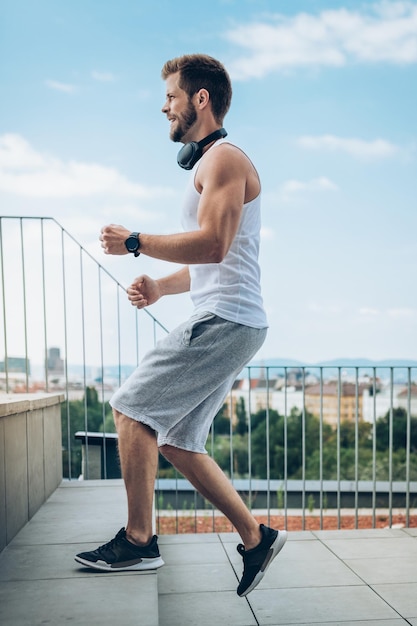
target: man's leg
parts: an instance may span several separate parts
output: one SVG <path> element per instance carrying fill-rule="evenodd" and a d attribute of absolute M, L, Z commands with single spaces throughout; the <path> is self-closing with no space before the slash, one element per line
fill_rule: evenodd
<path fill-rule="evenodd" d="M 155 432 L 147 426 L 124 415 L 114 410 L 114 416 L 118 437 L 118 444 L 122 475 L 126 487 L 128 506 L 128 519 L 126 529 L 126 536 L 128 540 L 138 545 L 146 545 L 152 537 L 152 522 L 154 487 L 158 461 L 158 450 Z"/>
<path fill-rule="evenodd" d="M 112 540 L 94 550 L 80 553 L 75 556 L 75 560 L 85 566 L 95 569 L 114 572 L 130 570 L 141 571 L 160 568 L 164 563 L 160 555 L 157 543 L 157 537 L 152 535 L 152 522 L 154 487 L 157 468 L 158 452 L 156 436 L 154 431 L 148 427 L 114 410 L 114 415 L 116 426 L 119 436 L 119 451 L 122 473 L 126 488 L 128 504 L 128 516 L 127 527 L 120 530 Z"/>
<path fill-rule="evenodd" d="M 204 454 L 191 452 L 165 444 L 160 449 L 162 453 L 193 485 L 198 491 L 224 513 L 233 524 L 242 538 L 243 543 L 237 546 L 238 552 L 243 558 L 243 573 L 237 589 L 238 596 L 245 596 L 249 593 L 259 584 L 266 572 L 271 562 L 284 546 L 287 538 L 287 531 L 278 531 L 259 524 L 252 515 L 226 476 L 212 458 Z"/>
<path fill-rule="evenodd" d="M 187 478 L 196 489 L 229 519 L 238 532 L 247 550 L 256 547 L 261 540 L 261 533 L 259 524 L 250 512 L 231 483 L 214 460 L 207 455 L 188 451 L 164 444 L 160 449 L 161 453 L 175 466 L 177 470 Z"/>

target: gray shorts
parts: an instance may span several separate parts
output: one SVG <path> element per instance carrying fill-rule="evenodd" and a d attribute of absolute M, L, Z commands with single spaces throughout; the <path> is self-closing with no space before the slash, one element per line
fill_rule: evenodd
<path fill-rule="evenodd" d="M 205 445 L 212 421 L 219 410 L 239 373 L 261 347 L 266 337 L 267 328 L 258 329 L 225 320 L 211 313 L 201 313 L 195 315 L 175 329 L 160 341 L 145 356 L 137 368 L 110 400 L 110 405 L 119 412 L 149 426 L 158 433 L 158 446 L 166 444 L 198 453 L 206 453 Z"/>

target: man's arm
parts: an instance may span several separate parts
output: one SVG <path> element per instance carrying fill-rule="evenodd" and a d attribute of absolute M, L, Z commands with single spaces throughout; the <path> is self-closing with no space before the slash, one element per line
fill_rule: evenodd
<path fill-rule="evenodd" d="M 189 291 L 190 287 L 190 277 L 188 267 L 185 267 L 180 270 L 163 278 L 155 280 L 146 275 L 142 275 L 135 279 L 127 290 L 128 298 L 132 305 L 140 309 L 150 305 L 154 303 L 162 297 L 166 295 L 170 295 L 182 293 Z"/>
<path fill-rule="evenodd" d="M 161 297 L 165 295 L 172 295 L 187 292 L 190 290 L 190 275 L 188 266 L 186 266 L 178 271 L 174 273 L 162 278 L 157 280 L 161 294 Z"/>
<path fill-rule="evenodd" d="M 228 251 L 238 228 L 245 195 L 247 171 L 246 157 L 236 149 L 227 143 L 208 153 L 200 166 L 196 178 L 196 184 L 201 195 L 198 210 L 199 230 L 169 235 L 140 234 L 140 252 L 153 258 L 187 265 L 191 264 L 220 263 Z M 128 254 L 123 241 L 131 234 L 125 227 L 114 225 L 103 227 L 101 235 L 102 245 L 106 254 Z"/>

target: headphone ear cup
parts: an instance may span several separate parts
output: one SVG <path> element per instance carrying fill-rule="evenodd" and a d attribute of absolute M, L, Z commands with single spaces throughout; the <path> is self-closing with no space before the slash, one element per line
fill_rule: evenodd
<path fill-rule="evenodd" d="M 184 145 L 179 152 L 177 156 L 177 162 L 180 167 L 184 169 L 188 170 L 192 169 L 196 162 L 201 158 L 202 154 L 202 149 L 198 142 L 191 142 Z"/>
<path fill-rule="evenodd" d="M 216 130 L 198 142 L 191 142 L 184 145 L 179 152 L 177 156 L 177 164 L 184 169 L 188 170 L 192 169 L 197 162 L 203 155 L 203 148 L 211 142 L 227 136 L 227 131 L 223 128 L 221 128 Z"/>

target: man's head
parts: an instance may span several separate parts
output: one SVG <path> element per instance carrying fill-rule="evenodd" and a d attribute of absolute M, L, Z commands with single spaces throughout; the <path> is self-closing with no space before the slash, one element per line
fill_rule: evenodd
<path fill-rule="evenodd" d="M 203 89 L 207 91 L 210 99 L 212 112 L 215 119 L 219 125 L 223 125 L 223 120 L 230 106 L 232 94 L 231 82 L 228 73 L 222 64 L 215 59 L 207 55 L 201 54 L 194 54 L 192 55 L 186 55 L 167 61 L 162 69 L 162 78 L 165 80 L 173 74 L 178 73 L 179 77 L 178 85 L 188 95 L 189 101 L 197 93 Z"/>

